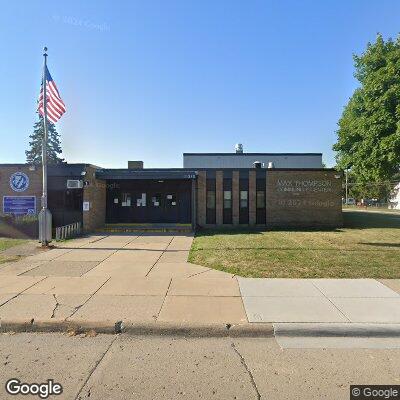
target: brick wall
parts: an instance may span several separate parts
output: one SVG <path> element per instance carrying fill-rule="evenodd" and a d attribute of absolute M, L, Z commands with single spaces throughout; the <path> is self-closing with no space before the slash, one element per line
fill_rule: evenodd
<path fill-rule="evenodd" d="M 342 215 L 341 192 L 342 178 L 334 171 L 281 171 L 267 170 L 266 205 L 266 221 L 268 227 L 338 227 L 342 226 Z"/>
<path fill-rule="evenodd" d="M 29 165 L 19 164 L 9 165 L 0 165 L 0 199 L 1 203 L 0 210 L 0 214 L 3 214 L 3 196 L 35 196 L 36 200 L 36 214 L 40 211 L 41 207 L 42 185 L 42 170 L 41 166 L 37 166 L 34 171 L 29 170 Z M 29 179 L 29 187 L 25 191 L 21 192 L 17 192 L 12 189 L 10 185 L 10 178 L 12 174 L 19 171 L 25 173 Z"/>
<path fill-rule="evenodd" d="M 87 166 L 85 170 L 86 174 L 84 178 L 84 181 L 89 183 L 84 187 L 83 194 L 83 202 L 89 202 L 89 211 L 83 211 L 83 229 L 86 233 L 102 227 L 105 223 L 106 209 L 106 181 L 102 180 L 96 179 L 95 174 L 96 168 L 92 166 Z"/>

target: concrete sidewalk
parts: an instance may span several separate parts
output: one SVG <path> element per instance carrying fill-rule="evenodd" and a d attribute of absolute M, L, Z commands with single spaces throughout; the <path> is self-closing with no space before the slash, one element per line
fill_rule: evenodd
<path fill-rule="evenodd" d="M 191 234 L 115 234 L 111 235 L 95 235 L 61 243 L 54 249 L 30 256 L 20 261 L 0 266 L 0 321 L 3 328 L 15 324 L 57 326 L 64 327 L 68 324 L 97 327 L 113 326 L 120 320 L 126 325 L 154 326 L 167 326 L 174 325 L 180 327 L 213 325 L 246 327 L 251 326 L 266 327 L 266 331 L 271 332 L 271 323 L 400 324 L 400 306 L 399 281 L 381 282 L 371 279 L 349 280 L 325 279 L 302 280 L 298 279 L 263 279 L 239 278 L 229 274 L 189 263 L 187 259 L 193 238 Z"/>

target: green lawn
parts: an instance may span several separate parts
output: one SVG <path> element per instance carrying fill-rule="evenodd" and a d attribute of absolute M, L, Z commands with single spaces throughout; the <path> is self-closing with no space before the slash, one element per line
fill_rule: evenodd
<path fill-rule="evenodd" d="M 22 239 L 18 239 L 4 238 L 0 237 L 0 264 L 3 263 L 7 262 L 12 261 L 18 258 L 19 257 L 9 256 L 2 254 L 3 251 L 9 248 L 26 242 L 27 241 Z"/>
<path fill-rule="evenodd" d="M 199 232 L 196 236 L 189 257 L 190 262 L 247 277 L 313 278 L 322 277 L 335 278 L 400 278 L 400 213 L 359 211 L 346 211 L 344 213 L 344 228 L 330 231 L 268 231 L 264 232 L 229 230 Z"/>

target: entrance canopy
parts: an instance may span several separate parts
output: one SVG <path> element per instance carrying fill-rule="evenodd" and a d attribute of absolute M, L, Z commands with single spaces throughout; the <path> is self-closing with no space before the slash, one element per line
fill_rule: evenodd
<path fill-rule="evenodd" d="M 171 180 L 190 179 L 188 180 L 196 179 L 197 175 L 197 171 L 192 170 L 180 169 L 139 169 L 135 170 L 131 169 L 100 169 L 96 171 L 96 178 L 100 179 L 109 180 Z"/>

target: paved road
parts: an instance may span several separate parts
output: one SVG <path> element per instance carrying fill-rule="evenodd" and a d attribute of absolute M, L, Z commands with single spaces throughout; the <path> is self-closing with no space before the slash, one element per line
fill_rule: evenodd
<path fill-rule="evenodd" d="M 59 334 L 1 334 L 0 339 L 0 399 L 32 398 L 10 396 L 5 393 L 4 384 L 7 379 L 14 377 L 26 382 L 42 382 L 52 378 L 63 385 L 64 391 L 61 396 L 50 398 L 103 400 L 114 399 L 144 400 L 149 399 L 275 399 L 349 399 L 349 384 L 400 384 L 400 349 L 327 349 L 319 348 L 309 349 L 280 347 L 274 338 L 241 339 L 221 338 L 133 337 L 125 335 L 100 335 L 93 337 L 70 337 Z"/>

